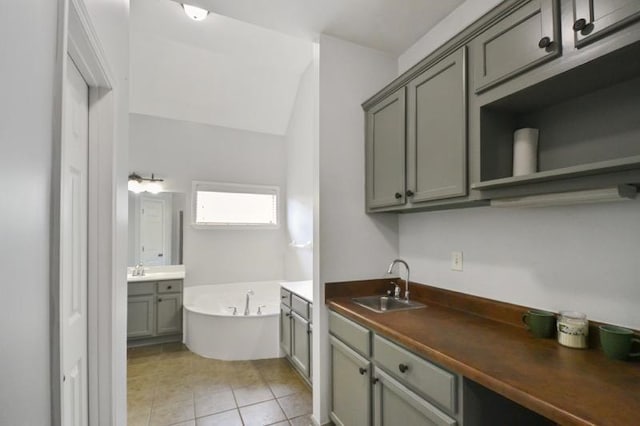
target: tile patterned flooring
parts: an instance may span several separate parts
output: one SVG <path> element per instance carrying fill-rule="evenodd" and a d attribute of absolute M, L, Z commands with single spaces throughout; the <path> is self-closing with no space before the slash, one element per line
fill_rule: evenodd
<path fill-rule="evenodd" d="M 163 344 L 129 349 L 127 362 L 128 374 L 128 426 L 266 426 L 307 426 L 311 424 L 310 415 L 312 409 L 311 392 L 284 358 L 252 361 L 223 361 L 204 358 L 192 353 L 181 344 Z"/>

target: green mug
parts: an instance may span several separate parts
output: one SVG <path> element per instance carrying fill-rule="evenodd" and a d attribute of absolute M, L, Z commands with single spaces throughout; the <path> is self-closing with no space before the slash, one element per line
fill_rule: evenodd
<path fill-rule="evenodd" d="M 625 360 L 629 358 L 640 358 L 640 352 L 631 353 L 631 350 L 633 343 L 640 344 L 640 338 L 634 335 L 634 331 L 626 328 L 610 325 L 601 325 L 599 328 L 600 340 L 604 353 L 610 358 L 620 360 Z"/>
<path fill-rule="evenodd" d="M 546 311 L 536 310 L 530 310 L 522 316 L 522 321 L 532 333 L 535 337 L 544 338 L 553 337 L 556 325 L 556 317 L 554 313 Z"/>

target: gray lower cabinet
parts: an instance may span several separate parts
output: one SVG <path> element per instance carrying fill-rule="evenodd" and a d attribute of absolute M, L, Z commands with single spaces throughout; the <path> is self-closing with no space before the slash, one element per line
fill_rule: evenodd
<path fill-rule="evenodd" d="M 138 345 L 174 341 L 180 341 L 182 333 L 182 280 L 168 280 L 153 282 L 128 282 L 127 338 L 130 345 Z"/>
<path fill-rule="evenodd" d="M 149 295 L 134 295 L 128 297 L 127 338 L 140 338 L 153 336 L 155 332 L 155 295 L 151 294 Z"/>
<path fill-rule="evenodd" d="M 374 426 L 393 426 L 397 425 L 408 426 L 457 426 L 456 420 L 450 417 L 393 378 L 376 367 L 373 375 L 374 391 L 373 396 Z"/>
<path fill-rule="evenodd" d="M 474 42 L 474 73 L 475 91 L 480 92 L 524 72 L 561 54 L 561 43 L 558 14 L 559 10 L 558 0 L 532 0 L 527 3 L 488 29 L 476 38 Z"/>
<path fill-rule="evenodd" d="M 405 88 L 403 87 L 385 98 L 366 110 L 366 199 L 367 209 L 372 209 L 404 205 L 405 201 L 405 175 L 406 119 Z"/>
<path fill-rule="evenodd" d="M 308 383 L 311 383 L 312 369 L 312 333 L 311 312 L 312 306 L 310 302 L 291 292 L 281 287 L 280 324 L 280 345 L 283 351 L 293 366 Z"/>
<path fill-rule="evenodd" d="M 369 426 L 371 422 L 371 378 L 370 374 L 371 364 L 369 360 L 360 355 L 344 343 L 330 335 L 331 371 L 332 376 L 330 417 L 337 426 Z"/>
<path fill-rule="evenodd" d="M 636 0 L 574 0 L 574 19 L 573 30 L 575 34 L 575 44 L 578 48 L 583 46 L 608 34 L 620 29 L 629 24 L 640 19 L 640 2 Z"/>

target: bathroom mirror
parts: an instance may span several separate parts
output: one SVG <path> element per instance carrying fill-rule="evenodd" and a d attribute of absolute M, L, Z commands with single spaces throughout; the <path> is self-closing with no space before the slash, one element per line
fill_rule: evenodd
<path fill-rule="evenodd" d="M 145 193 L 135 194 L 129 191 L 129 206 L 128 217 L 129 221 L 128 244 L 128 265 L 133 266 L 140 264 L 147 266 L 154 266 L 182 264 L 184 213 L 186 202 L 185 194 L 177 192 L 165 192 L 157 194 Z"/>

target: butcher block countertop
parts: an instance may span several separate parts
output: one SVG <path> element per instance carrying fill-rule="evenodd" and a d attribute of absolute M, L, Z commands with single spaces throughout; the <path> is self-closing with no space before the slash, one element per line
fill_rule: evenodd
<path fill-rule="evenodd" d="M 606 425 L 619 426 L 640 424 L 640 363 L 610 360 L 600 351 L 597 336 L 597 324 L 592 322 L 590 332 L 590 349 L 574 349 L 561 346 L 556 340 L 535 338 L 522 326 L 521 317 L 528 308 L 412 283 L 410 289 L 413 299 L 428 304 L 425 309 L 380 313 L 371 311 L 352 302 L 351 297 L 375 294 L 383 294 L 391 287 L 388 279 L 326 284 L 326 301 L 329 308 L 396 342 L 452 371 L 460 374 L 562 425 Z"/>

